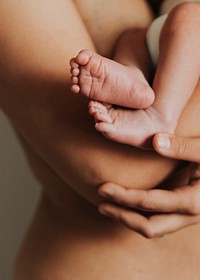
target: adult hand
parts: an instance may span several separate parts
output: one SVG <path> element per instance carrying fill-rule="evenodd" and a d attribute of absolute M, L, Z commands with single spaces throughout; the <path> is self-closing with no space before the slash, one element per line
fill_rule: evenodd
<path fill-rule="evenodd" d="M 200 222 L 200 138 L 186 138 L 162 134 L 154 135 L 153 144 L 155 151 L 164 156 L 172 158 L 195 162 L 191 165 L 190 176 L 188 184 L 180 187 L 169 190 L 157 189 L 145 190 L 127 189 L 121 186 L 111 183 L 107 183 L 101 186 L 98 191 L 101 196 L 109 200 L 99 205 L 99 212 L 122 223 L 126 226 L 148 238 L 160 237 L 166 234 L 173 232 L 190 225 L 195 224 Z"/>

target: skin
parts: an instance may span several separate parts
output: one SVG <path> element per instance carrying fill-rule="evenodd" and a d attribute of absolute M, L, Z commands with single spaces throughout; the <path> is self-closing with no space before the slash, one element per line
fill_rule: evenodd
<path fill-rule="evenodd" d="M 199 3 L 186 3 L 178 5 L 169 12 L 168 16 L 159 35 L 160 39 L 160 54 L 158 60 L 158 64 L 152 85 L 153 91 L 145 78 L 145 72 L 151 72 L 150 61 L 143 36 L 144 30 L 136 32 L 132 30 L 132 35 L 122 34 L 115 47 L 115 54 L 113 59 L 121 62 L 121 64 L 86 50 L 81 51 L 71 62 L 72 71 L 72 91 L 76 93 L 80 92 L 90 98 L 102 102 L 90 102 L 89 109 L 90 114 L 94 116 L 96 123 L 95 128 L 102 133 L 108 138 L 114 141 L 142 148 L 151 148 L 151 143 L 148 139 L 159 132 L 174 133 L 178 120 L 194 89 L 199 78 L 200 66 L 199 48 L 200 44 L 198 40 L 199 36 L 200 12 L 200 7 Z M 144 109 L 142 110 L 133 110 L 122 108 L 122 106 L 135 109 Z M 135 52 L 135 49 L 139 49 L 141 53 Z M 140 56 L 147 58 L 142 60 L 138 57 Z M 120 105 L 121 107 L 112 106 L 111 104 Z M 141 70 L 146 67 L 143 75 Z M 188 34 L 190 34 L 190 40 L 188 40 Z M 156 97 L 154 102 L 154 92 Z"/>
<path fill-rule="evenodd" d="M 42 194 L 17 260 L 14 279 L 28 279 L 32 280 L 55 279 L 133 279 L 168 279 L 175 277 L 181 279 L 195 278 L 199 271 L 199 226 L 185 230 L 163 239 L 148 240 L 124 227 L 100 215 L 94 205 L 98 202 L 97 187 L 104 182 L 110 181 L 132 187 L 144 189 L 153 187 L 165 178 L 178 165 L 175 161 L 162 158 L 152 153 L 147 153 L 106 140 L 95 132 L 92 121 L 88 116 L 86 99 L 72 96 L 69 91 L 70 79 L 69 65 L 66 71 L 66 62 L 82 48 L 92 49 L 105 56 L 110 56 L 113 45 L 116 39 L 123 30 L 134 27 L 146 27 L 153 17 L 143 2 L 126 1 L 120 4 L 113 0 L 110 9 L 105 9 L 106 2 L 100 2 L 98 7 L 91 1 L 74 1 L 75 7 L 71 1 L 40 1 L 37 5 L 31 0 L 27 2 L 1 1 L 1 43 L 0 54 L 1 66 L 1 90 L 0 101 L 1 107 L 10 119 L 19 134 L 31 167 L 42 187 Z M 184 134 L 185 129 L 189 135 L 197 135 L 200 127 L 194 122 L 198 115 L 199 96 L 197 87 L 196 94 L 185 112 L 179 125 L 180 133 Z M 116 20 L 120 14 L 125 21 Z M 184 250 L 188 254 L 182 254 L 183 244 Z M 111 9 L 114 16 L 110 18 Z M 79 19 L 82 14 L 83 22 Z M 93 257 L 98 255 L 98 260 Z M 106 28 L 109 23 L 110 29 Z"/>
<path fill-rule="evenodd" d="M 189 179 L 187 183 L 169 191 L 169 187 L 161 189 L 143 190 L 138 190 L 128 189 L 118 185 L 110 183 L 107 183 L 101 186 L 98 191 L 101 196 L 105 198 L 107 202 L 101 203 L 99 209 L 101 213 L 112 218 L 113 219 L 122 223 L 129 228 L 140 233 L 149 238 L 163 236 L 191 225 L 199 223 L 200 219 L 200 163 L 199 158 L 200 142 L 200 138 L 185 137 L 163 134 L 156 134 L 153 139 L 153 145 L 155 150 L 160 154 L 170 158 L 178 158 L 182 160 L 193 162 L 190 167 L 189 174 Z M 144 211 L 141 214 L 137 213 L 134 209 L 138 209 Z M 172 181 L 168 181 L 168 186 L 172 185 Z"/>
<path fill-rule="evenodd" d="M 149 107 L 154 101 L 154 94 L 143 74 L 131 60 L 132 56 L 127 59 L 130 61 L 130 66 L 126 67 L 125 63 L 121 64 L 113 60 L 103 57 L 88 50 L 83 50 L 75 57 L 70 61 L 72 76 L 72 86 L 71 88 L 74 93 L 81 93 L 88 97 L 88 98 L 108 103 L 131 108 L 136 108 L 140 109 Z M 119 57 L 121 57 L 121 50 L 119 50 Z M 133 35 L 134 43 L 136 40 Z M 148 56 L 145 52 L 144 56 Z M 146 65 L 150 65 L 149 61 Z M 123 34 L 122 39 L 123 41 Z"/>

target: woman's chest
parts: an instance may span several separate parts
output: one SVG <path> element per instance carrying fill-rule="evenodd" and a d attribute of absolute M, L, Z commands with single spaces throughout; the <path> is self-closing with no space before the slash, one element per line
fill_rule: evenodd
<path fill-rule="evenodd" d="M 125 30 L 131 28 L 136 28 L 145 27 L 149 24 L 152 19 L 152 13 L 150 9 L 144 0 L 73 0 L 93 41 L 99 53 L 109 56 L 114 43 L 118 36 Z"/>

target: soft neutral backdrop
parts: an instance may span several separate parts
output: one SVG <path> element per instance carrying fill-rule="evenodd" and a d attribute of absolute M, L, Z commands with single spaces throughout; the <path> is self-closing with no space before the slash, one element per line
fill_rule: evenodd
<path fill-rule="evenodd" d="M 4 115 L 0 111 L 0 280 L 12 280 L 12 269 L 14 260 L 25 230 L 29 222 L 39 195 L 39 188 L 37 183 L 32 176 L 27 166 L 25 158 L 22 151 L 10 126 Z"/>

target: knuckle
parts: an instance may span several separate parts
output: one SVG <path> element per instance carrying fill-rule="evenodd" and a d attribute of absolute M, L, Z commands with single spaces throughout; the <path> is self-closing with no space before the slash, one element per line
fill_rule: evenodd
<path fill-rule="evenodd" d="M 153 227 L 149 224 L 144 228 L 143 234 L 147 239 L 151 239 L 156 237 L 157 235 Z"/>
<path fill-rule="evenodd" d="M 112 199 L 118 204 L 122 205 L 123 203 L 123 206 L 126 202 L 127 198 L 127 191 L 123 189 L 123 192 L 120 192 L 116 191 L 115 187 L 112 191 Z"/>
<path fill-rule="evenodd" d="M 141 203 L 140 207 L 142 210 L 147 211 L 152 211 L 153 209 L 153 208 L 149 202 L 150 201 L 145 200 Z"/>
<path fill-rule="evenodd" d="M 140 208 L 142 208 L 144 210 L 153 210 L 153 209 L 152 205 L 153 206 L 151 202 L 150 195 L 148 192 L 145 192 L 145 195 L 140 202 Z"/>
<path fill-rule="evenodd" d="M 189 153 L 191 148 L 189 144 L 185 141 L 183 140 L 185 139 L 181 138 L 175 143 L 174 148 L 175 152 L 175 156 L 180 157 L 181 157 Z"/>
<path fill-rule="evenodd" d="M 200 214 L 200 192 L 199 195 L 196 191 L 191 198 L 191 199 L 188 211 L 190 213 L 188 214 L 195 215 Z"/>
<path fill-rule="evenodd" d="M 142 223 L 139 225 L 135 225 L 134 221 L 132 221 L 130 214 L 131 213 L 127 210 L 121 210 L 119 213 L 118 217 L 118 221 L 123 224 L 125 225 L 132 230 L 137 232 L 143 236 L 148 239 L 151 239 L 156 238 L 161 236 L 156 230 L 154 225 L 149 221 L 148 222 L 144 224 Z"/>
<path fill-rule="evenodd" d="M 129 211 L 127 210 L 121 210 L 119 213 L 118 217 L 118 221 L 123 224 L 129 228 L 134 231 L 136 231 L 136 227 L 134 222 L 135 221 L 131 219 L 131 216 Z"/>
<path fill-rule="evenodd" d="M 129 218 L 128 217 L 128 211 L 126 210 L 120 210 L 119 213 L 119 220 L 120 222 L 125 224 L 131 227 L 131 223 Z"/>

